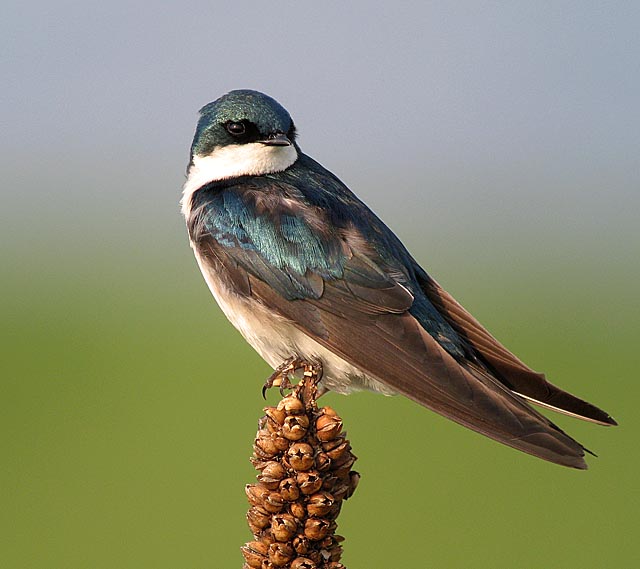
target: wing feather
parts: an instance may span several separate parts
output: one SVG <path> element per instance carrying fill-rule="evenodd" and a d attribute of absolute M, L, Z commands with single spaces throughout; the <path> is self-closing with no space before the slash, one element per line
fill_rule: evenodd
<path fill-rule="evenodd" d="M 285 301 L 269 287 L 259 280 L 251 279 L 252 295 L 289 320 L 303 332 L 331 351 L 368 374 L 429 409 L 502 443 L 547 460 L 580 469 L 586 468 L 583 447 L 479 367 L 464 365 L 457 361 L 425 331 L 410 313 L 371 313 L 359 298 L 328 282 L 321 299 Z M 327 334 L 323 336 L 314 335 L 306 323 L 313 311 L 315 317 L 319 314 Z"/>
<path fill-rule="evenodd" d="M 426 295 L 459 334 L 465 338 L 502 383 L 510 389 L 535 403 L 554 410 L 579 418 L 603 425 L 616 425 L 616 421 L 604 411 L 548 382 L 543 374 L 534 371 L 508 350 L 497 340 L 469 313 L 448 293 L 432 279 L 424 275 L 420 283 Z"/>

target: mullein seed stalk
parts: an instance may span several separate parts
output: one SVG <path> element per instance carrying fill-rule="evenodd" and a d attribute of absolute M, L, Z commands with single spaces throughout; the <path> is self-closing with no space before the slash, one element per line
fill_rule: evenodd
<path fill-rule="evenodd" d="M 352 469 L 355 459 L 340 417 L 331 407 L 318 407 L 316 401 L 318 383 L 321 372 L 320 367 L 301 361 L 295 368 L 304 370 L 303 378 L 297 386 L 274 407 L 265 407 L 254 443 L 251 461 L 258 473 L 256 483 L 247 485 L 245 489 L 250 506 L 246 520 L 255 538 L 241 548 L 245 561 L 242 569 L 346 569 L 341 562 L 343 536 L 336 535 L 337 521 L 343 502 L 354 493 L 360 475 Z"/>

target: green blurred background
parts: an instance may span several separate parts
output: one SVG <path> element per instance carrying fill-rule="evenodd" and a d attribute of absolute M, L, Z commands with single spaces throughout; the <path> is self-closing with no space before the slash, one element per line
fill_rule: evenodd
<path fill-rule="evenodd" d="M 608 410 L 622 425 L 612 430 L 554 415 L 554 420 L 597 454 L 586 473 L 563 469 L 493 443 L 404 400 L 371 395 L 325 396 L 343 417 L 358 460 L 362 483 L 339 517 L 347 567 L 601 568 L 638 566 L 638 420 L 633 410 L 638 404 L 640 151 L 638 9 L 635 3 L 420 3 L 383 7 L 368 2 L 263 4 L 111 2 L 7 3 L 0 18 L 3 88 L 0 158 L 4 175 L 0 213 L 1 289 L 0 566 L 15 569 L 193 569 L 242 566 L 238 547 L 249 539 L 243 488 L 254 476 L 248 457 L 263 404 L 259 388 L 270 370 L 226 322 L 207 291 L 190 252 L 177 204 L 197 108 L 232 88 L 261 88 L 290 109 L 300 130 L 302 147 L 339 175 L 394 228 L 428 270 L 510 348 L 552 380 Z"/>

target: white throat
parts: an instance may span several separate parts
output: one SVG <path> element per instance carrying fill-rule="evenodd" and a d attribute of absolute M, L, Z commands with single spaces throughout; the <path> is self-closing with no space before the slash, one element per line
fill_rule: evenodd
<path fill-rule="evenodd" d="M 261 175 L 283 171 L 294 163 L 298 159 L 298 154 L 294 146 L 271 146 L 256 142 L 244 144 L 216 147 L 213 152 L 205 156 L 194 156 L 192 164 L 189 169 L 187 179 L 183 187 L 183 193 L 181 201 L 181 210 L 185 217 L 189 214 L 192 194 L 206 184 L 212 182 L 235 177 L 249 175 Z"/>

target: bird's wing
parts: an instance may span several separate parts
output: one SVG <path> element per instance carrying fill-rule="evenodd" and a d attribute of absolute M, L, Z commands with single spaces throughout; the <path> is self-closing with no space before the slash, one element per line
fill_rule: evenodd
<path fill-rule="evenodd" d="M 525 364 L 499 342 L 468 312 L 448 293 L 418 267 L 417 276 L 422 289 L 431 302 L 453 327 L 455 331 L 471 345 L 480 358 L 506 387 L 528 399 L 545 407 L 576 417 L 604 425 L 616 425 L 616 421 L 604 411 L 548 382 L 543 374 L 534 371 Z"/>
<path fill-rule="evenodd" d="M 547 460 L 576 468 L 586 468 L 583 447 L 533 409 L 485 370 L 462 358 L 456 360 L 423 326 L 409 310 L 415 301 L 414 296 L 402 282 L 398 267 L 388 267 L 355 227 L 332 235 L 317 218 L 305 217 L 298 205 L 279 203 L 280 213 L 274 216 L 272 207 L 258 222 L 253 209 L 248 216 L 239 203 L 254 209 L 258 194 L 252 198 L 246 183 L 236 196 L 216 194 L 214 203 L 203 201 L 200 209 L 194 204 L 194 219 L 189 223 L 191 234 L 200 254 L 210 260 L 239 293 L 249 295 L 276 313 L 290 320 L 296 327 L 335 354 L 395 390 L 440 414 L 507 445 Z"/>
<path fill-rule="evenodd" d="M 461 424 L 505 444 L 547 460 L 575 468 L 586 468 L 583 447 L 534 410 L 481 368 L 456 361 L 419 323 L 408 311 L 400 313 L 385 309 L 384 305 L 392 302 L 379 303 L 372 309 L 371 296 L 355 294 L 341 281 L 326 282 L 322 298 L 287 301 L 265 282 L 250 276 L 249 281 L 252 296 L 293 322 L 295 326 L 328 349 L 364 372 L 424 406 Z"/>

